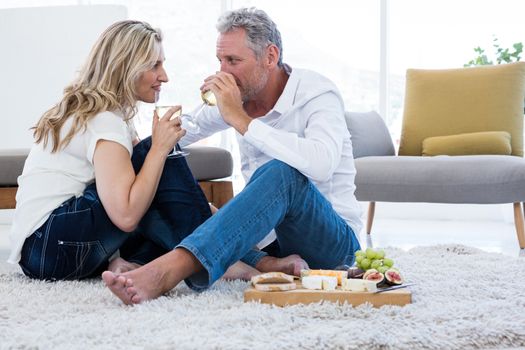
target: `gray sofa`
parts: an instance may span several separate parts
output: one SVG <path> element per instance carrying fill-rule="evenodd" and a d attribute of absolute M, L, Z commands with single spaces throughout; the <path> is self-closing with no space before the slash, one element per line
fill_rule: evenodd
<path fill-rule="evenodd" d="M 210 202 L 216 206 L 220 207 L 233 197 L 232 183 L 228 180 L 219 180 L 231 176 L 233 167 L 233 161 L 231 155 L 228 151 L 217 147 L 199 146 L 192 146 L 187 148 L 190 153 L 187 157 L 188 164 L 191 170 Z M 17 187 L 17 178 L 22 172 L 23 166 L 29 150 L 27 149 L 15 149 L 11 150 L 0 150 L 0 209 L 9 209 L 15 207 L 15 198 Z"/>
<path fill-rule="evenodd" d="M 367 221 L 367 234 L 371 233 L 376 202 L 410 202 L 484 204 L 513 203 L 515 225 L 520 248 L 525 248 L 524 222 L 522 204 L 525 200 L 525 161 L 522 157 L 498 155 L 438 156 L 431 157 L 413 156 L 396 156 L 394 146 L 387 128 L 383 120 L 376 112 L 360 113 L 347 113 L 345 118 L 352 137 L 353 148 L 357 172 L 356 179 L 356 196 L 358 200 L 370 202 Z"/>

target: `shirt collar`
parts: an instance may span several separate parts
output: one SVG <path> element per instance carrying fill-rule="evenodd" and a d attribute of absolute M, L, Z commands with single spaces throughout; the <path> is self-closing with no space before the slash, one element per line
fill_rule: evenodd
<path fill-rule="evenodd" d="M 282 93 L 272 110 L 268 114 L 275 112 L 282 114 L 284 113 L 292 107 L 294 102 L 295 96 L 299 82 L 298 76 L 295 70 L 293 70 L 288 64 L 284 64 L 284 70 L 289 76 L 288 80 Z"/>

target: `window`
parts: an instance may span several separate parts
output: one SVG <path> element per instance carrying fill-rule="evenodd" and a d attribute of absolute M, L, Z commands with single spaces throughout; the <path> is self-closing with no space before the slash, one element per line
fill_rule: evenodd
<path fill-rule="evenodd" d="M 440 69 L 445 68 L 460 68 L 476 56 L 473 49 L 479 46 L 485 49 L 490 57 L 493 52 L 493 40 L 496 36 L 504 49 L 517 42 L 525 42 L 525 23 L 522 16 L 525 11 L 525 2 L 518 0 L 504 0 L 500 1 L 488 0 L 465 0 L 461 1 L 447 0 L 435 1 L 397 0 L 389 3 L 389 28 L 390 40 L 389 45 L 390 85 L 389 110 L 387 122 L 396 142 L 398 141 L 401 127 L 404 93 L 405 73 L 408 68 Z"/>

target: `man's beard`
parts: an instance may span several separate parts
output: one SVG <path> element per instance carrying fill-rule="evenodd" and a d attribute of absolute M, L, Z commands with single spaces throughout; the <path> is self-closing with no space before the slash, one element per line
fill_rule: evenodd
<path fill-rule="evenodd" d="M 244 88 L 241 96 L 243 103 L 251 100 L 265 87 L 268 81 L 269 75 L 265 70 L 261 69 L 256 72 L 253 72 L 252 78 L 250 82 L 254 82 Z M 257 75 L 258 73 L 262 73 L 258 76 Z"/>

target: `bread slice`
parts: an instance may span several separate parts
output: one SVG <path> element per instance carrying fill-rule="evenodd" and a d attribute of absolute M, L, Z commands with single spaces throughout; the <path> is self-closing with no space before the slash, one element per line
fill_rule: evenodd
<path fill-rule="evenodd" d="M 293 283 L 295 277 L 281 272 L 267 272 L 269 273 L 265 273 L 258 275 L 252 277 L 251 281 L 253 285 L 261 284 L 265 284 L 288 283 Z"/>
<path fill-rule="evenodd" d="M 292 290 L 296 289 L 296 284 L 294 283 L 268 283 L 258 284 L 258 283 L 253 285 L 256 290 L 267 292 L 285 291 Z"/>

